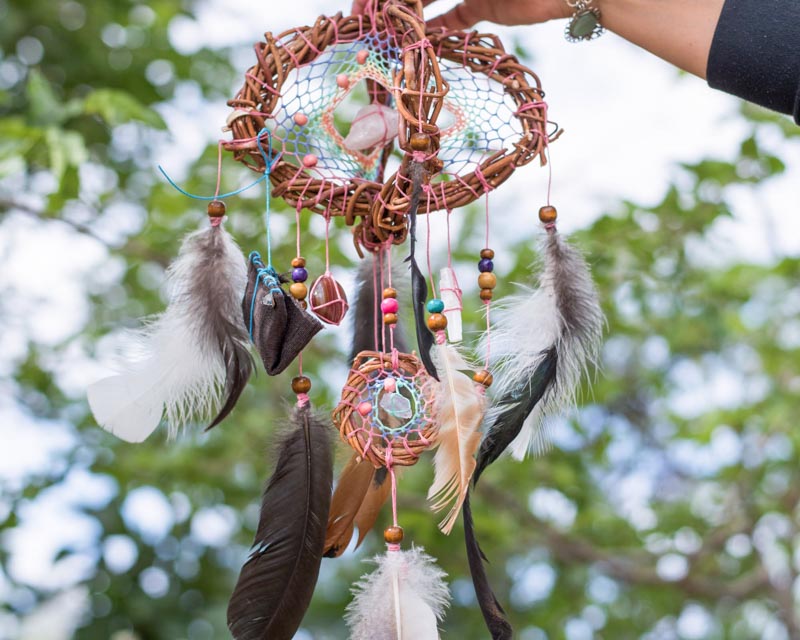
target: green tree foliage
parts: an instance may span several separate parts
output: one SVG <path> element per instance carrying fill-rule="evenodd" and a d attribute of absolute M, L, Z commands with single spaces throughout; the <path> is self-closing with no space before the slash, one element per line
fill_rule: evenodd
<path fill-rule="evenodd" d="M 781 257 L 755 264 L 734 255 L 715 261 L 711 233 L 731 212 L 732 185 L 766 183 L 784 170 L 782 159 L 760 148 L 760 140 L 797 137 L 797 130 L 784 119 L 748 107 L 747 133 L 736 158 L 710 158 L 682 168 L 661 202 L 649 208 L 626 202 L 575 236 L 591 260 L 609 322 L 602 372 L 584 394 L 580 413 L 555 425 L 556 447 L 548 454 L 520 465 L 503 459 L 487 472 L 474 499 L 477 531 L 492 562 L 488 570 L 521 638 L 800 638 L 796 601 L 800 440 L 795 420 L 800 412 L 800 259 Z M 177 17 L 192 17 L 193 0 L 78 2 L 71 0 L 1 0 L 0 7 L 0 227 L 4 233 L 19 220 L 36 220 L 36 229 L 64 225 L 76 238 L 89 235 L 103 248 L 106 275 L 83 283 L 88 315 L 76 332 L 54 343 L 30 335 L 24 348 L 2 360 L 12 401 L 43 426 L 43 439 L 66 431 L 72 439 L 50 465 L 34 475 L 4 483 L 0 505 L 0 614 L 8 629 L 48 604 L 59 591 L 20 580 L 11 543 L 30 509 L 81 473 L 108 487 L 107 498 L 77 507 L 94 529 L 85 544 L 65 544 L 51 559 L 55 570 L 85 558 L 59 588 L 84 587 L 88 605 L 74 635 L 80 639 L 196 640 L 226 637 L 224 607 L 256 525 L 260 491 L 272 465 L 268 451 L 284 415 L 289 376 L 257 378 L 228 422 L 210 434 L 190 433 L 166 447 L 161 433 L 138 447 L 119 442 L 94 426 L 82 396 L 64 382 L 63 370 L 103 354 L 104 335 L 162 307 L 160 277 L 184 234 L 203 220 L 203 207 L 176 193 L 155 176 L 153 152 L 170 142 L 164 123 L 165 106 L 193 91 L 220 104 L 238 77 L 225 50 L 201 50 L 185 56 L 171 46 L 167 28 Z M 424 499 L 431 466 L 425 462 L 404 475 L 401 505 L 409 537 L 429 551 L 449 574 L 455 599 L 445 627 L 448 638 L 485 638 L 467 570 L 460 528 L 448 539 L 439 534 Z M 301 637 L 346 638 L 342 617 L 351 582 L 365 570 L 362 560 L 382 546 L 373 535 L 360 553 L 324 562 L 320 582 Z M 318 406 L 332 406 L 338 391 L 325 383 L 331 372 L 343 368 L 342 344 L 323 334 L 306 357 Z M 261 247 L 260 200 L 255 193 L 230 204 L 232 230 L 244 248 Z M 511 282 L 526 281 L 536 247 L 524 236 L 502 250 L 514 259 L 500 275 L 500 296 L 512 292 Z M 188 167 L 186 189 L 206 193 L 216 174 L 216 148 L 210 147 Z M 319 226 L 303 217 L 311 271 L 319 271 L 323 246 Z M 0 300 L 4 322 L 20 321 L 15 291 L 3 290 Z M 158 531 L 130 516 L 138 502 L 165 512 L 144 514 L 163 525 Z M 479 247 L 471 240 L 457 243 L 456 260 L 471 263 Z M 252 179 L 244 169 L 225 170 L 225 189 Z M 333 262 L 346 265 L 354 253 L 343 244 L 333 246 Z M 274 262 L 288 265 L 292 243 L 281 243 Z M 462 231 L 479 224 L 479 211 L 465 211 Z M 71 255 L 41 257 L 57 269 Z"/>

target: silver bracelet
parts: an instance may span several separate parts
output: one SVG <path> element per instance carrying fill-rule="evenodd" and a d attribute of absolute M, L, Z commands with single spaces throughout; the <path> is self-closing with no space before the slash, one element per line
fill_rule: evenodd
<path fill-rule="evenodd" d="M 600 22 L 601 16 L 600 9 L 591 6 L 594 0 L 566 0 L 567 5 L 575 10 L 565 30 L 565 38 L 570 42 L 577 42 L 593 40 L 603 34 L 604 29 Z"/>

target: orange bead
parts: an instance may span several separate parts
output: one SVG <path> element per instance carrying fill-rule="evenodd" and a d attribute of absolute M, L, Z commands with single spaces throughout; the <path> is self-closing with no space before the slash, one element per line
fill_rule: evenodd
<path fill-rule="evenodd" d="M 383 317 L 384 324 L 389 325 L 395 325 L 398 321 L 398 317 L 396 313 L 386 313 Z"/>
<path fill-rule="evenodd" d="M 296 282 L 291 284 L 289 288 L 291 294 L 294 298 L 298 300 L 302 300 L 306 298 L 308 293 L 307 287 L 304 283 Z"/>
<path fill-rule="evenodd" d="M 207 209 L 208 216 L 212 218 L 220 218 L 225 216 L 226 212 L 226 206 L 224 202 L 215 200 L 209 203 Z"/>
<path fill-rule="evenodd" d="M 384 532 L 384 538 L 386 543 L 391 544 L 400 544 L 404 537 L 404 532 L 402 527 L 396 526 L 391 526 L 386 528 Z"/>
<path fill-rule="evenodd" d="M 493 382 L 493 375 L 487 370 L 481 370 L 473 375 L 473 380 L 477 383 L 482 385 L 487 388 L 491 386 Z"/>
<path fill-rule="evenodd" d="M 555 207 L 547 205 L 540 208 L 539 213 L 539 218 L 541 222 L 546 224 L 550 224 L 555 222 L 557 218 L 557 211 Z"/>
<path fill-rule="evenodd" d="M 382 295 L 383 299 L 393 298 L 397 298 L 397 293 L 396 289 L 390 287 L 386 287 L 383 291 Z"/>
<path fill-rule="evenodd" d="M 292 260 L 291 265 L 294 268 L 303 268 L 306 266 L 306 262 L 305 258 L 298 256 Z"/>
<path fill-rule="evenodd" d="M 495 252 L 491 249 L 489 248 L 485 248 L 480 252 L 480 256 L 482 259 L 486 259 L 493 260 L 495 256 Z"/>
<path fill-rule="evenodd" d="M 493 290 L 489 289 L 482 289 L 480 293 L 480 298 L 484 301 L 488 301 L 492 300 L 493 296 Z"/>
<path fill-rule="evenodd" d="M 481 289 L 494 289 L 497 284 L 497 278 L 493 273 L 489 272 L 481 273 L 478 279 L 478 283 Z"/>
<path fill-rule="evenodd" d="M 428 327 L 435 332 L 444 330 L 447 326 L 447 318 L 443 314 L 439 313 L 434 313 L 429 316 L 427 320 Z"/>

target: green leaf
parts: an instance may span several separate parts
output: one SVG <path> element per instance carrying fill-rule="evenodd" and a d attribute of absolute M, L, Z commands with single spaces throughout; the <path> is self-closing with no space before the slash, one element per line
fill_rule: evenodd
<path fill-rule="evenodd" d="M 77 168 L 88 159 L 88 153 L 82 136 L 78 133 L 51 127 L 45 132 L 45 142 L 48 151 L 49 167 L 60 186 L 67 169 L 71 167 Z"/>
<path fill-rule="evenodd" d="M 28 116 L 31 123 L 37 125 L 57 124 L 63 121 L 65 115 L 62 108 L 61 101 L 48 81 L 40 71 L 34 69 L 29 72 L 26 93 L 29 104 Z"/>
<path fill-rule="evenodd" d="M 84 113 L 88 115 L 99 115 L 109 126 L 115 126 L 134 121 L 139 121 L 153 128 L 166 129 L 166 124 L 157 112 L 141 103 L 129 93 L 113 89 L 97 89 L 90 93 L 84 101 Z"/>

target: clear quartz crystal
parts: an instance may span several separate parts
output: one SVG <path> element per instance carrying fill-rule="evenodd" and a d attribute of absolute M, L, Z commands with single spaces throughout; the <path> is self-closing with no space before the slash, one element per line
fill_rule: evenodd
<path fill-rule="evenodd" d="M 394 417 L 407 420 L 413 416 L 410 400 L 399 393 L 385 393 L 380 401 L 381 408 Z"/>

